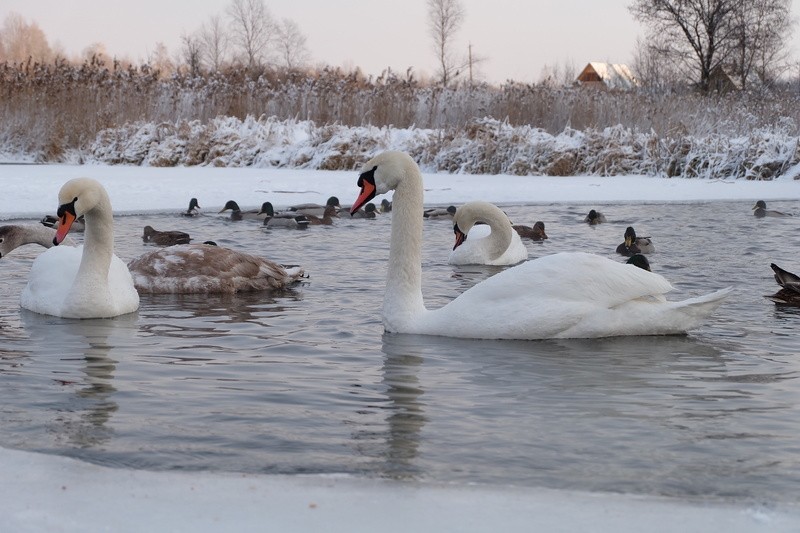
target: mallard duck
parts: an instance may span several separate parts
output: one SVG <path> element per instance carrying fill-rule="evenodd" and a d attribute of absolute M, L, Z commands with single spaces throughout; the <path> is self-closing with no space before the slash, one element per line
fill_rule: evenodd
<path fill-rule="evenodd" d="M 616 247 L 616 252 L 627 257 L 637 254 L 646 254 L 655 252 L 655 248 L 650 237 L 637 237 L 637 236 L 633 227 L 630 226 L 626 228 L 624 235 L 624 241 Z"/>
<path fill-rule="evenodd" d="M 51 215 L 46 215 L 42 218 L 41 223 L 42 225 L 51 228 L 58 229 L 59 225 L 59 218 L 55 216 Z M 72 223 L 70 230 L 72 232 L 85 232 L 85 221 L 83 215 L 76 220 Z"/>
<path fill-rule="evenodd" d="M 263 223 L 264 227 L 273 228 L 304 229 L 308 227 L 310 223 L 309 219 L 304 213 L 296 212 L 276 213 L 271 202 L 265 202 L 262 206 L 262 212 L 265 217 Z"/>
<path fill-rule="evenodd" d="M 188 244 L 191 239 L 189 234 L 181 231 L 177 231 L 173 230 L 169 231 L 160 231 L 156 230 L 151 226 L 148 225 L 144 227 L 143 234 L 143 241 L 146 243 L 151 243 L 164 246 L 170 246 L 178 244 Z"/>
<path fill-rule="evenodd" d="M 513 229 L 518 233 L 520 237 L 528 238 L 534 241 L 540 241 L 548 239 L 548 237 L 545 232 L 545 224 L 541 221 L 536 221 L 533 226 L 519 225 L 512 225 Z"/>
<path fill-rule="evenodd" d="M 339 199 L 335 196 L 330 196 L 324 205 L 312 203 L 306 203 L 290 206 L 286 211 L 301 213 L 307 215 L 311 215 L 319 217 L 323 217 L 327 207 L 332 206 L 339 209 L 340 205 Z"/>
<path fill-rule="evenodd" d="M 304 215 L 308 220 L 310 225 L 333 225 L 333 218 L 338 216 L 336 207 L 332 205 L 328 205 L 325 209 L 324 213 L 322 217 L 318 217 L 314 215 L 304 214 Z"/>
<path fill-rule="evenodd" d="M 200 207 L 197 198 L 191 198 L 188 207 L 186 211 L 181 214 L 184 216 L 189 217 L 193 217 L 199 215 L 201 207 Z"/>
<path fill-rule="evenodd" d="M 791 214 L 785 213 L 779 211 L 766 209 L 766 203 L 762 200 L 758 200 L 752 208 L 754 216 L 759 218 L 768 217 L 781 217 L 792 216 Z"/>
<path fill-rule="evenodd" d="M 664 295 L 673 288 L 663 276 L 597 255 L 580 252 L 568 252 L 549 255 L 510 267 L 478 283 L 441 308 L 426 309 L 422 291 L 422 254 L 424 185 L 419 167 L 409 155 L 401 152 L 384 152 L 371 159 L 363 166 L 357 182 L 361 190 L 350 212 L 355 212 L 377 195 L 393 190 L 393 210 L 382 324 L 387 332 L 435 335 L 451 337 L 497 339 L 593 338 L 610 336 L 679 334 L 698 327 L 720 304 L 732 289 L 725 289 L 682 301 L 668 301 Z"/>
<path fill-rule="evenodd" d="M 392 208 L 392 204 L 389 200 L 384 198 L 381 202 L 381 207 L 380 209 L 381 213 L 386 213 L 391 212 Z"/>
<path fill-rule="evenodd" d="M 356 218 L 373 219 L 377 217 L 378 210 L 375 204 L 371 202 L 364 206 L 364 211 L 360 210 L 353 214 L 351 218 Z"/>
<path fill-rule="evenodd" d="M 447 218 L 452 219 L 456 212 L 456 206 L 451 205 L 446 208 L 431 208 L 423 211 L 423 217 L 432 219 L 443 218 Z"/>
<path fill-rule="evenodd" d="M 625 263 L 633 265 L 648 271 L 651 271 L 651 267 L 649 261 L 646 256 L 640 253 L 637 253 L 630 256 L 630 258 Z"/>
<path fill-rule="evenodd" d="M 596 209 L 591 209 L 584 219 L 584 221 L 590 225 L 595 225 L 607 222 L 606 221 L 606 217 L 600 212 L 595 210 Z"/>
<path fill-rule="evenodd" d="M 230 199 L 218 213 L 222 213 L 231 210 L 230 219 L 235 221 L 248 220 L 263 220 L 267 217 L 264 213 L 264 205 L 268 202 L 265 202 L 260 210 L 255 209 L 244 211 L 241 210 L 237 202 Z"/>
<path fill-rule="evenodd" d="M 800 306 L 800 277 L 779 267 L 775 264 L 771 262 L 770 267 L 772 268 L 776 282 L 781 286 L 781 290 L 773 295 L 768 297 L 776 303 L 790 305 Z"/>

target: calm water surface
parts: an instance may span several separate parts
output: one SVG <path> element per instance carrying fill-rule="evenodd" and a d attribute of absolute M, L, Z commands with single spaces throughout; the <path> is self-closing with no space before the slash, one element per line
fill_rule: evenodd
<path fill-rule="evenodd" d="M 427 481 L 469 482 L 756 501 L 800 501 L 800 341 L 796 335 L 800 309 L 778 307 L 763 296 L 777 291 L 769 262 L 800 272 L 794 243 L 800 219 L 754 219 L 748 201 L 698 204 L 538 205 L 504 207 L 517 224 L 545 220 L 550 240 L 543 244 L 528 243 L 531 258 L 564 250 L 583 250 L 611 256 L 628 224 L 654 239 L 653 270 L 666 276 L 677 288 L 670 298 L 681 299 L 731 285 L 736 291 L 705 326 L 687 336 L 521 342 L 465 340 L 383 333 L 380 318 L 388 244 L 389 216 L 374 221 L 341 219 L 333 227 L 312 227 L 305 231 L 264 230 L 254 222 L 232 222 L 216 214 L 188 220 L 168 213 L 116 218 L 117 254 L 126 261 L 150 249 L 140 241 L 143 225 L 188 231 L 196 241 L 207 240 L 306 268 L 311 278 L 289 293 L 229 296 L 143 296 L 138 313 L 114 319 L 77 321 L 37 315 L 18 308 L 31 261 L 42 249 L 28 245 L 0 261 L 0 395 L 0 442 L 2 446 L 70 456 L 105 465 L 158 470 L 205 470 L 263 473 L 337 473 Z M 445 263 L 454 238 L 448 221 L 425 221 L 424 288 L 427 305 L 435 308 L 498 270 L 491 267 L 452 267 Z M 600 207 L 610 223 L 592 228 L 580 222 L 590 207 Z M 776 202 L 774 208 L 793 211 L 793 204 Z"/>

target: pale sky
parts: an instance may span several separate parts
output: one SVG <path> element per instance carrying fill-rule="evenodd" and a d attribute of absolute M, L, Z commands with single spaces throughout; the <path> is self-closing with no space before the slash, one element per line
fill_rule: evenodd
<path fill-rule="evenodd" d="M 466 55 L 468 44 L 472 44 L 474 53 L 487 59 L 478 67 L 486 81 L 497 83 L 510 79 L 523 82 L 539 81 L 544 66 L 572 64 L 577 72 L 590 61 L 631 63 L 637 37 L 644 33 L 644 28 L 632 18 L 627 9 L 633 0 L 460 0 L 466 11 L 466 18 L 456 40 L 458 47 Z M 268 0 L 266 4 L 275 19 L 293 19 L 306 36 L 312 61 L 350 68 L 358 66 L 367 74 L 378 74 L 388 66 L 403 74 L 410 65 L 418 72 L 434 74 L 435 58 L 427 29 L 426 0 Z M 3 0 L 0 4 L 0 24 L 11 11 L 20 14 L 29 22 L 37 22 L 52 45 L 57 44 L 69 55 L 76 55 L 93 42 L 103 42 L 110 55 L 129 58 L 137 62 L 154 50 L 156 43 L 163 42 L 174 55 L 180 48 L 180 35 L 192 33 L 213 15 L 224 13 L 231 0 L 140 0 L 124 2 L 89 0 Z M 796 15 L 800 0 L 793 0 Z M 796 44 L 791 54 L 798 54 Z"/>

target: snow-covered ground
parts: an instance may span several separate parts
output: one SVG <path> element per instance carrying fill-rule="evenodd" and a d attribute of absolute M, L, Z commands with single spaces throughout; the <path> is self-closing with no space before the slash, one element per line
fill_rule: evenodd
<path fill-rule="evenodd" d="M 190 198 L 196 197 L 207 212 L 220 207 L 229 199 L 236 200 L 242 208 L 259 206 L 264 201 L 270 201 L 277 207 L 306 202 L 324 203 L 331 194 L 338 197 L 343 205 L 350 205 L 357 195 L 357 172 L 252 168 L 178 167 L 165 168 L 110 165 L 0 165 L 3 193 L 0 197 L 0 219 L 41 215 L 53 212 L 57 206 L 58 190 L 65 181 L 74 177 L 92 177 L 102 182 L 109 192 L 115 212 L 122 214 L 173 211 L 187 208 Z M 565 177 L 449 174 L 424 173 L 426 205 L 453 204 L 479 199 L 500 204 L 568 203 L 583 204 L 610 202 L 687 202 L 717 200 L 783 200 L 800 199 L 800 182 L 786 177 L 772 181 L 688 179 L 639 176 L 602 177 L 598 176 Z"/>
<path fill-rule="evenodd" d="M 281 476 L 137 471 L 100 467 L 71 459 L 0 448 L 0 531 L 8 532 L 243 531 L 506 531 L 699 532 L 800 531 L 800 506 L 675 499 L 507 487 L 422 484 L 332 476 Z M 94 176 L 107 186 L 116 213 L 184 210 L 193 196 L 210 212 L 231 198 L 246 207 L 268 200 L 279 206 L 305 201 L 324 202 L 330 194 L 339 196 L 342 204 L 350 204 L 357 195 L 356 172 L 257 169 L 249 168 L 0 165 L 0 219 L 41 216 L 56 210 L 58 190 L 67 179 L 79 176 Z M 668 179 L 638 176 L 565 178 L 426 174 L 426 203 L 453 204 L 480 199 L 502 204 L 542 203 L 669 202 L 720 200 L 774 200 L 781 210 L 800 213 L 795 204 L 800 198 L 800 182 L 787 179 L 765 182 L 737 180 Z"/>

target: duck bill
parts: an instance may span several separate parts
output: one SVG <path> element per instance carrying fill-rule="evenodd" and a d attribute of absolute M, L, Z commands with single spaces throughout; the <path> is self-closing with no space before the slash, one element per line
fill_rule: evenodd
<path fill-rule="evenodd" d="M 365 180 L 361 180 L 361 192 L 351 208 L 350 212 L 351 216 L 355 213 L 368 202 L 374 198 L 376 194 L 376 187 L 372 180 L 363 179 Z"/>
<path fill-rule="evenodd" d="M 53 240 L 53 245 L 58 245 L 62 243 L 76 218 L 74 214 L 66 210 L 59 219 L 59 226 L 57 230 L 56 234 Z"/>

